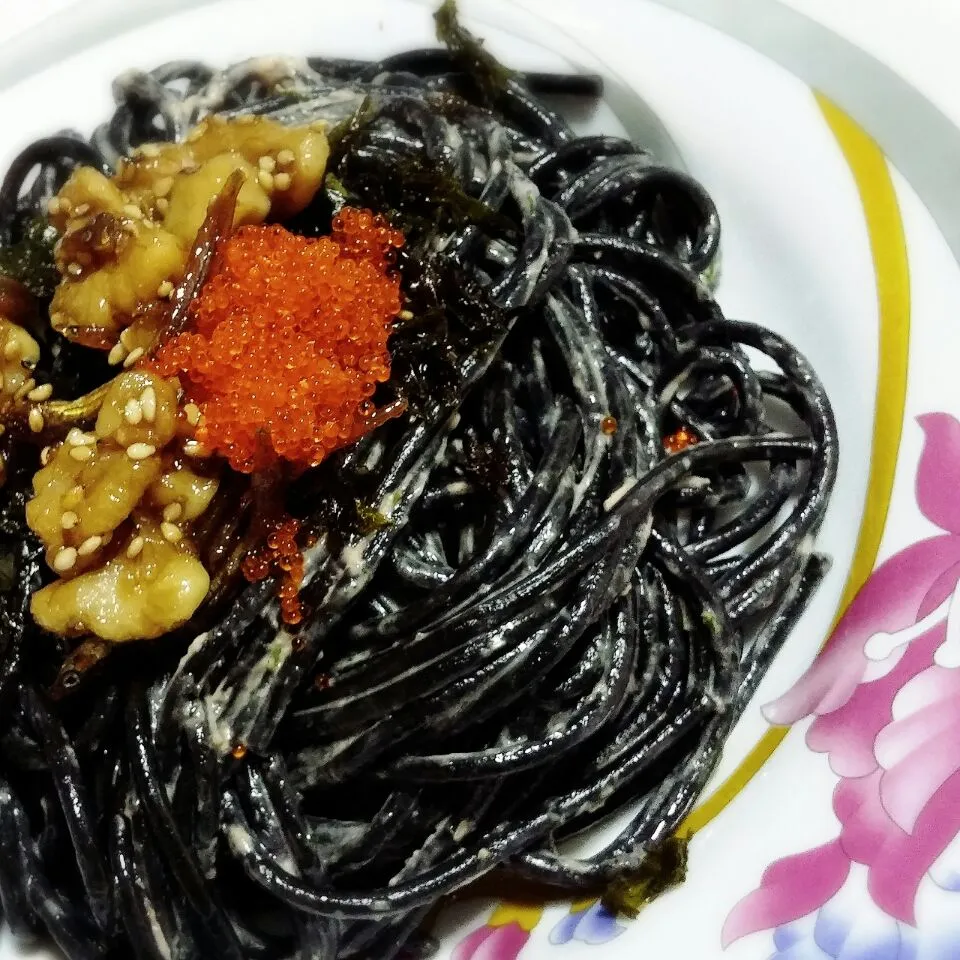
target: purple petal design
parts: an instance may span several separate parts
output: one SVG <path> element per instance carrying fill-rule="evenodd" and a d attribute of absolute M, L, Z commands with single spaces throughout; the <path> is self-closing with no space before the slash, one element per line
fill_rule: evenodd
<path fill-rule="evenodd" d="M 579 921 L 582 913 L 570 911 L 566 914 L 552 929 L 549 935 L 549 940 L 552 945 L 565 945 L 574 939 Z"/>
<path fill-rule="evenodd" d="M 805 738 L 809 749 L 826 754 L 839 781 L 834 792 L 834 811 L 840 823 L 839 835 L 831 842 L 772 864 L 763 875 L 759 888 L 739 902 L 728 917 L 722 936 L 724 945 L 758 930 L 774 928 L 775 960 L 960 960 L 960 923 L 938 921 L 925 929 L 917 914 L 919 889 L 924 882 L 948 896 L 960 883 L 960 738 L 953 735 L 960 725 L 960 671 L 949 658 L 937 664 L 934 654 L 951 633 L 939 615 L 924 630 L 896 639 L 952 595 L 960 575 L 960 422 L 949 414 L 937 413 L 918 418 L 926 438 L 916 477 L 916 499 L 922 514 L 946 533 L 909 545 L 877 568 L 842 619 L 825 651 L 794 687 L 763 710 L 770 723 L 790 724 L 811 715 L 815 716 Z M 867 643 L 877 634 L 891 652 L 882 663 L 866 658 Z M 940 943 L 937 939 L 946 927 L 952 932 Z M 948 617 L 960 619 L 960 609 L 953 608 Z"/>
<path fill-rule="evenodd" d="M 591 945 L 597 945 L 607 943 L 619 936 L 626 930 L 625 926 L 617 922 L 615 917 L 598 900 L 584 910 L 570 912 L 558 922 L 551 931 L 549 938 L 552 944 L 561 945 L 575 940 Z"/>

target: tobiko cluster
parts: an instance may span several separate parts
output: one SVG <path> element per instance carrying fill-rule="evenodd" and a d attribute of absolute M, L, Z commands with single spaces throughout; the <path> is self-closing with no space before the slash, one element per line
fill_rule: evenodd
<path fill-rule="evenodd" d="M 332 451 L 357 439 L 394 412 L 377 409 L 372 399 L 377 385 L 390 377 L 390 357 L 386 343 L 401 307 L 400 281 L 391 264 L 405 237 L 369 210 L 345 208 L 335 217 L 330 237 L 306 238 L 277 225 L 241 227 L 219 245 L 214 271 L 191 307 L 191 327 L 164 344 L 150 363 L 159 375 L 179 376 L 187 394 L 203 411 L 196 439 L 225 458 L 235 470 L 247 473 L 268 468 L 278 457 L 301 469 L 317 465 Z"/>

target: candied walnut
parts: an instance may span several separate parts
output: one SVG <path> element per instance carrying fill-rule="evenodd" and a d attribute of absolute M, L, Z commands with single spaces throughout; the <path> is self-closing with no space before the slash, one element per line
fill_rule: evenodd
<path fill-rule="evenodd" d="M 26 393 L 36 386 L 31 374 L 39 360 L 40 352 L 38 344 L 29 333 L 17 324 L 0 316 L 0 372 L 2 379 L 0 386 L 0 414 L 7 412 L 18 402 L 22 401 Z"/>
<path fill-rule="evenodd" d="M 62 578 L 39 592 L 34 599 L 34 615 L 41 626 L 64 635 L 89 633 L 110 642 L 157 636 L 188 620 L 206 594 L 210 580 L 196 556 L 185 525 L 205 512 L 218 488 L 217 477 L 185 466 L 179 449 L 191 417 L 178 409 L 178 384 L 145 370 L 131 370 L 118 376 L 105 392 L 93 432 L 71 429 L 64 442 L 47 453 L 44 466 L 33 478 L 34 495 L 26 506 L 27 523 L 45 544 L 47 564 Z"/>
<path fill-rule="evenodd" d="M 160 474 L 161 466 L 158 456 L 133 461 L 122 448 L 99 448 L 92 443 L 94 436 L 76 431 L 56 451 L 46 467 L 37 472 L 33 479 L 34 496 L 26 505 L 26 522 L 45 544 L 48 564 L 61 575 L 71 576 L 98 562 L 101 551 L 109 546 L 109 537 L 128 517 Z M 61 557 L 65 551 L 78 550 L 94 537 L 100 538 L 92 552 Z M 88 451 L 90 455 L 81 460 L 76 457 L 77 451 Z M 72 558 L 74 562 L 66 566 L 66 558 Z"/>
<path fill-rule="evenodd" d="M 219 486 L 218 478 L 212 475 L 199 473 L 184 464 L 172 464 L 151 487 L 149 493 L 151 501 L 159 508 L 165 519 L 190 522 L 203 514 L 209 506 Z"/>
<path fill-rule="evenodd" d="M 270 198 L 257 181 L 257 169 L 241 156 L 227 153 L 213 157 L 200 165 L 194 174 L 177 176 L 169 196 L 169 208 L 163 220 L 163 227 L 189 246 L 201 226 L 211 199 L 217 196 L 235 171 L 240 171 L 244 177 L 244 183 L 238 195 L 234 215 L 234 226 L 262 223 L 270 213 Z"/>
<path fill-rule="evenodd" d="M 134 236 L 131 221 L 113 213 L 104 211 L 95 214 L 78 228 L 65 235 L 57 245 L 55 254 L 58 270 L 78 277 L 90 270 L 95 270 L 119 259 Z"/>
<path fill-rule="evenodd" d="M 118 248 L 116 257 L 102 262 L 98 268 L 87 270 L 84 264 L 76 261 L 66 264 L 64 281 L 58 286 L 51 304 L 51 323 L 55 329 L 75 339 L 74 327 L 92 327 L 115 335 L 129 323 L 141 304 L 156 299 L 160 284 L 172 276 L 179 276 L 186 261 L 186 253 L 183 246 L 175 236 L 160 227 L 124 220 L 121 225 L 131 238 Z M 75 234 L 68 234 L 60 243 L 73 245 Z"/>
<path fill-rule="evenodd" d="M 177 400 L 178 385 L 175 379 L 165 379 L 145 370 L 131 370 L 117 377 L 112 384 L 100 409 L 95 428 L 96 436 L 101 439 L 109 438 L 125 450 L 136 444 L 147 444 L 158 450 L 172 440 L 177 430 L 178 405 Z"/>
<path fill-rule="evenodd" d="M 113 643 L 159 637 L 187 621 L 205 597 L 209 588 L 209 576 L 201 563 L 193 554 L 187 541 L 171 542 L 159 525 L 144 521 L 138 525 L 138 548 L 133 557 L 129 548 L 119 550 L 102 566 L 66 580 L 60 580 L 36 592 L 31 599 L 31 611 L 37 623 L 46 630 L 65 636 L 91 634 Z"/>
<path fill-rule="evenodd" d="M 88 166 L 76 170 L 50 205 L 50 220 L 63 234 L 57 248 L 57 263 L 63 277 L 51 304 L 51 321 L 56 330 L 75 340 L 98 345 L 83 333 L 85 328 L 106 332 L 106 347 L 116 343 L 117 334 L 157 302 L 165 300 L 181 277 L 197 233 L 209 205 L 233 173 L 240 170 L 244 178 L 235 209 L 234 225 L 258 224 L 270 217 L 286 217 L 300 211 L 311 201 L 322 181 L 328 154 L 326 135 L 311 128 L 287 128 L 267 118 L 253 118 L 240 122 L 211 117 L 193 130 L 184 144 L 146 144 L 121 163 L 113 179 Z M 134 349 L 150 345 L 146 336 L 111 355 L 119 363 Z M 155 331 L 156 324 L 146 324 L 144 331 Z"/>

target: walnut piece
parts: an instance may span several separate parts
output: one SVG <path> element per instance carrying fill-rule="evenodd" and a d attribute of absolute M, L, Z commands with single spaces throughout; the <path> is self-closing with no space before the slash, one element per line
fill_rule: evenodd
<path fill-rule="evenodd" d="M 50 204 L 50 220 L 62 234 L 57 249 L 57 263 L 63 277 L 51 304 L 52 326 L 70 338 L 82 340 L 84 331 L 95 330 L 108 346 L 116 343 L 118 334 L 153 304 L 162 302 L 180 279 L 207 208 L 236 170 L 242 171 L 245 181 L 237 199 L 234 226 L 288 217 L 307 207 L 322 182 L 329 150 L 325 134 L 316 128 L 289 128 L 267 118 L 249 117 L 232 120 L 210 117 L 193 130 L 184 144 L 145 144 L 121 164 L 112 179 L 90 167 L 78 168 Z M 127 342 L 113 356 L 118 363 L 141 343 Z"/>
<path fill-rule="evenodd" d="M 33 476 L 34 495 L 26 507 L 27 523 L 45 544 L 47 563 L 61 578 L 34 594 L 30 605 L 35 619 L 44 628 L 68 637 L 91 633 L 108 643 L 156 637 L 184 623 L 195 611 L 209 590 L 209 577 L 184 526 L 203 514 L 219 487 L 214 464 L 195 465 L 183 455 L 184 440 L 192 435 L 188 417 L 178 407 L 178 383 L 143 370 L 132 370 L 118 375 L 107 390 L 92 433 L 73 428 L 64 442 L 48 453 L 45 466 Z"/>
<path fill-rule="evenodd" d="M 69 579 L 57 581 L 34 594 L 30 609 L 38 624 L 47 630 L 65 636 L 93 635 L 113 643 L 159 637 L 189 619 L 209 590 L 209 576 L 200 561 L 181 544 L 169 543 L 157 525 L 141 521 L 137 532 L 143 544 L 132 559 L 125 551 L 116 552 L 104 565 Z"/>

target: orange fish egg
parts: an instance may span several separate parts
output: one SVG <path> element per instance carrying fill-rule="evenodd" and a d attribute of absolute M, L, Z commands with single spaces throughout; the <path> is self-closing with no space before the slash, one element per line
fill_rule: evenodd
<path fill-rule="evenodd" d="M 699 442 L 698 436 L 690 428 L 683 426 L 673 433 L 663 439 L 663 446 L 666 453 L 671 454 L 680 452 Z"/>
<path fill-rule="evenodd" d="M 191 307 L 190 328 L 163 345 L 150 364 L 160 374 L 180 377 L 188 397 L 203 411 L 196 438 L 241 472 L 260 471 L 279 458 L 301 468 L 317 465 L 332 451 L 359 438 L 385 417 L 369 400 L 377 386 L 391 376 L 387 339 L 401 307 L 400 278 L 391 267 L 396 252 L 404 243 L 403 234 L 369 211 L 345 207 L 334 221 L 330 237 L 302 238 L 278 225 L 243 226 L 218 246 L 215 269 Z"/>

